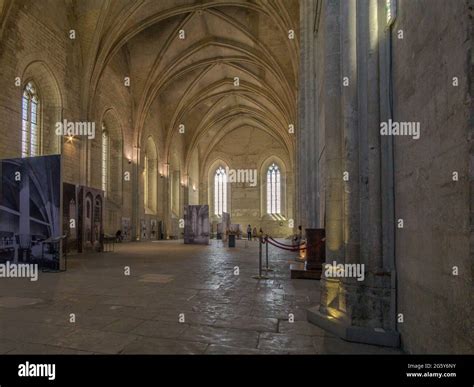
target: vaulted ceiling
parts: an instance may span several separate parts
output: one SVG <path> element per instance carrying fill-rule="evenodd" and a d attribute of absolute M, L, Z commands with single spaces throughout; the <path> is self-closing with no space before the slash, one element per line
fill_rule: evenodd
<path fill-rule="evenodd" d="M 142 131 L 151 109 L 159 108 L 160 123 L 165 130 L 165 151 L 168 152 L 175 136 L 179 135 L 178 126 L 183 123 L 186 129 L 184 158 L 189 159 L 193 150 L 210 148 L 229 132 L 246 125 L 268 132 L 292 154 L 294 147 L 293 135 L 288 131 L 288 125 L 296 123 L 297 78 L 299 56 L 299 6 L 297 0 L 90 0 L 64 0 L 70 10 L 69 15 L 79 31 L 82 66 L 82 110 L 89 115 L 93 109 L 101 78 L 116 54 L 126 52 L 132 85 L 131 92 L 133 102 L 132 125 L 135 143 L 139 144 Z M 179 39 L 179 30 L 184 30 L 185 39 Z M 289 30 L 294 30 L 294 39 L 289 38 Z M 234 86 L 235 77 L 239 78 L 240 86 Z"/>

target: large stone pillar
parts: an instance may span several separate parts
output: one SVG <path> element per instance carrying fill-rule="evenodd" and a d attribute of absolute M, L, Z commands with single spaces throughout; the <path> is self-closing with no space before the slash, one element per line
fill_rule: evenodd
<path fill-rule="evenodd" d="M 308 34 L 307 17 L 306 13 L 310 5 L 309 1 L 305 0 L 300 3 L 300 45 L 301 49 L 300 53 L 299 76 L 298 116 L 297 144 L 298 176 L 298 209 L 297 226 L 300 225 L 306 226 L 307 222 L 306 213 L 305 209 L 307 205 L 306 194 L 308 190 L 308 180 L 306 176 L 308 165 L 306 158 L 307 152 L 307 140 L 308 130 L 306 117 L 307 103 L 307 83 L 310 76 L 307 64 L 308 50 Z"/>
<path fill-rule="evenodd" d="M 376 177 L 369 186 L 369 201 L 370 215 L 369 234 L 371 238 L 369 242 L 370 248 L 370 252 L 368 264 L 371 269 L 378 271 L 382 266 L 382 231 L 381 196 L 381 171 L 380 116 L 380 107 L 379 103 L 380 99 L 378 82 L 379 78 L 378 29 L 378 13 L 377 0 L 368 0 L 368 46 L 366 52 L 367 58 L 368 89 L 367 93 L 368 117 L 368 129 L 369 175 Z"/>
<path fill-rule="evenodd" d="M 308 200 L 306 211 L 308 215 L 306 226 L 309 228 L 317 228 L 317 221 L 316 223 L 318 207 L 317 209 L 317 169 L 318 157 L 316 137 L 317 133 L 315 125 L 316 121 L 315 119 L 317 107 L 315 95 L 314 66 L 315 58 L 314 23 L 314 19 L 316 2 L 310 0 L 306 15 L 306 33 L 308 49 L 307 58 L 306 57 L 308 75 L 306 87 L 306 126 L 308 130 L 308 134 L 307 141 L 308 151 L 305 156 L 308 161 L 308 166 L 306 178 L 308 182 L 308 191 L 305 193 Z"/>
<path fill-rule="evenodd" d="M 397 331 L 397 310 L 396 287 L 397 280 L 396 276 L 395 255 L 395 222 L 394 189 L 394 171 L 393 136 L 383 136 L 380 140 L 381 158 L 381 189 L 382 233 L 382 265 L 384 273 L 390 273 L 390 294 L 391 299 L 390 304 L 390 317 L 389 326 L 392 331 Z M 379 116 L 380 122 L 386 122 L 392 117 L 390 89 L 391 67 L 391 29 L 386 29 L 386 11 L 383 0 L 378 0 L 377 13 L 378 30 L 377 31 L 379 59 L 379 104 L 380 112 Z"/>
<path fill-rule="evenodd" d="M 341 96 L 342 116 L 344 173 L 346 173 L 343 178 L 344 190 L 343 198 L 344 202 L 344 247 L 346 263 L 358 263 L 360 256 L 360 233 L 359 172 L 359 130 L 357 117 L 358 113 L 358 76 L 357 55 L 356 0 L 341 1 L 341 17 L 343 21 L 341 28 L 341 65 L 342 81 Z"/>
<path fill-rule="evenodd" d="M 317 113 L 314 72 L 315 68 L 315 61 L 314 20 L 316 8 L 316 2 L 312 0 L 303 0 L 300 4 L 300 43 L 301 49 L 299 75 L 300 87 L 298 105 L 297 159 L 297 178 L 298 194 L 297 199 L 298 213 L 296 226 L 301 224 L 303 228 L 317 228 L 318 210 L 318 199 L 317 194 L 318 188 L 317 167 L 319 154 L 318 150 L 317 131 L 315 130 Z"/>
<path fill-rule="evenodd" d="M 362 277 L 349 276 L 325 278 L 324 273 L 321 282 L 321 300 L 319 305 L 308 311 L 308 319 L 347 340 L 389 346 L 399 346 L 399 334 L 392 329 L 390 299 L 391 282 L 390 273 L 382 270 L 381 167 L 381 147 L 379 131 L 379 93 L 378 22 L 379 12 L 377 0 L 357 0 L 331 1 L 323 1 L 322 14 L 326 21 L 324 59 L 326 89 L 324 102 L 326 149 L 328 183 L 326 187 L 326 241 L 326 262 L 349 265 L 362 271 Z M 338 122 L 343 130 L 334 129 Z"/>
<path fill-rule="evenodd" d="M 324 120 L 325 129 L 324 133 L 326 146 L 325 154 L 326 170 L 326 217 L 325 221 L 326 235 L 326 261 L 338 260 L 343 254 L 344 249 L 343 242 L 343 174 L 341 116 L 341 86 L 340 55 L 341 51 L 340 42 L 340 1 L 325 1 L 322 10 L 325 21 L 325 31 L 324 48 L 320 54 L 324 60 L 324 70 L 323 79 L 319 80 L 324 83 L 324 91 L 322 96 L 324 100 Z"/>

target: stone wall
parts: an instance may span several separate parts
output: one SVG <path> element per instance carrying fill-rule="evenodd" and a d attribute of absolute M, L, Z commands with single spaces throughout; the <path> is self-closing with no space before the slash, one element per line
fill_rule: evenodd
<path fill-rule="evenodd" d="M 283 237 L 293 234 L 293 228 L 289 226 L 289 220 L 293 218 L 293 175 L 288 154 L 283 145 L 270 135 L 259 129 L 248 127 L 243 127 L 226 135 L 213 149 L 209 155 L 204 170 L 203 179 L 203 194 L 201 198 L 204 204 L 210 204 L 210 214 L 213 214 L 213 192 L 212 183 L 214 162 L 219 159 L 223 160 L 230 169 L 239 170 L 257 170 L 257 179 L 255 186 L 240 182 L 229 182 L 229 210 L 232 224 L 240 224 L 244 233 L 248 224 L 254 227 L 261 228 L 268 234 Z M 281 217 L 277 218 L 266 214 L 266 166 L 274 160 L 282 172 L 282 200 Z M 215 217 L 210 218 L 214 221 L 220 221 Z"/>
<path fill-rule="evenodd" d="M 404 225 L 396 230 L 396 261 L 398 277 L 398 313 L 403 314 L 404 322 L 399 324 L 404 350 L 415 353 L 473 353 L 472 318 L 472 259 L 469 254 L 470 226 L 470 212 L 469 157 L 472 126 L 472 119 L 469 127 L 469 111 L 472 105 L 472 44 L 469 27 L 472 22 L 472 3 L 469 11 L 469 1 L 421 1 L 399 0 L 398 13 L 392 34 L 393 76 L 393 120 L 400 122 L 419 122 L 421 127 L 420 139 L 416 140 L 406 136 L 399 136 L 394 139 L 396 219 L 403 219 Z M 459 181 L 453 181 L 453 172 L 459 173 Z M 453 77 L 458 77 L 459 86 L 453 86 Z M 459 275 L 453 275 L 453 266 L 458 267 Z"/>
<path fill-rule="evenodd" d="M 131 216 L 131 185 L 123 183 L 122 173 L 128 166 L 128 157 L 124 157 L 124 150 L 132 147 L 132 138 L 130 129 L 131 103 L 129 92 L 122 82 L 128 72 L 126 62 L 121 54 L 115 56 L 105 71 L 98 90 L 92 120 L 96 125 L 96 137 L 90 141 L 78 136 L 71 141 L 60 140 L 55 133 L 55 123 L 65 119 L 73 122 L 87 120 L 80 104 L 81 88 L 81 69 L 77 60 L 81 47 L 77 40 L 70 39 L 69 31 L 74 24 L 70 24 L 73 10 L 65 6 L 59 7 L 56 1 L 45 1 L 40 3 L 29 1 L 14 2 L 0 42 L 0 67 L 2 71 L 0 79 L 0 87 L 3 91 L 0 100 L 0 130 L 3 138 L 0 144 L 0 158 L 21 157 L 21 98 L 23 87 L 31 79 L 37 86 L 41 100 L 42 142 L 41 154 L 63 153 L 63 178 L 65 182 L 88 185 L 97 188 L 101 188 L 101 122 L 106 121 L 110 130 L 111 150 L 110 182 L 111 194 L 105 205 L 105 231 L 112 234 L 119 228 L 122 215 Z M 19 76 L 20 86 L 16 86 L 15 81 Z"/>
<path fill-rule="evenodd" d="M 57 149 L 49 140 L 54 132 L 54 118 L 60 120 L 63 108 L 65 113 L 77 117 L 78 113 L 76 100 L 73 95 L 67 97 L 67 88 L 77 86 L 78 77 L 70 74 L 66 65 L 68 54 L 72 54 L 72 46 L 67 36 L 64 21 L 68 19 L 65 8 L 56 9 L 51 2 L 46 2 L 40 7 L 38 3 L 32 2 L 15 2 L 10 12 L 10 17 L 7 22 L 0 41 L 0 66 L 1 70 L 0 85 L 2 92 L 0 98 L 0 126 L 2 130 L 2 140 L 0 146 L 0 158 L 17 157 L 21 155 L 21 102 L 23 87 L 28 81 L 32 80 L 37 84 L 43 104 L 42 111 L 44 137 L 43 146 L 43 153 L 57 153 Z M 70 149 L 66 148 L 66 163 L 70 162 L 69 153 Z M 54 15 L 54 20 L 48 21 L 44 14 Z M 65 177 L 69 180 L 75 178 L 74 173 L 70 173 Z M 15 84 L 18 78 L 20 84 Z"/>

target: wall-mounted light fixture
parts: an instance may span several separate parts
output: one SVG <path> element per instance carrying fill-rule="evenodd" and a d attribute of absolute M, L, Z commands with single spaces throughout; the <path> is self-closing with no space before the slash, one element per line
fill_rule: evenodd
<path fill-rule="evenodd" d="M 161 164 L 163 165 L 161 176 L 163 177 L 167 177 L 169 176 L 169 172 L 170 164 L 165 162 L 165 163 Z"/>
<path fill-rule="evenodd" d="M 75 136 L 70 135 L 66 137 L 66 142 L 69 143 L 73 143 L 74 137 Z"/>

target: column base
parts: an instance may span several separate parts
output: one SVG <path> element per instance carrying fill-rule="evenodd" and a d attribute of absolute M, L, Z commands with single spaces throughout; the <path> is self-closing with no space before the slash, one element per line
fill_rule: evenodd
<path fill-rule="evenodd" d="M 312 323 L 324 329 L 346 341 L 360 343 L 398 348 L 400 345 L 400 336 L 399 332 L 391 331 L 386 331 L 382 329 L 366 328 L 349 325 L 339 319 L 327 315 L 320 312 L 320 306 L 319 304 L 307 310 L 307 320 Z"/>

